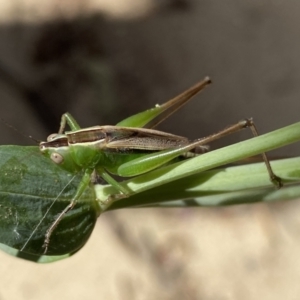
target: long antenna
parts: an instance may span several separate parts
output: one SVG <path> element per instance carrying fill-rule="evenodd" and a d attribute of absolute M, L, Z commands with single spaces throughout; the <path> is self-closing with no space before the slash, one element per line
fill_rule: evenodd
<path fill-rule="evenodd" d="M 0 121 L 4 124 L 9 128 L 13 130 L 23 137 L 28 138 L 34 141 L 35 143 L 39 144 L 41 141 L 34 138 L 30 135 L 27 135 L 23 132 L 19 130 L 12 125 L 2 118 L 0 116 Z"/>

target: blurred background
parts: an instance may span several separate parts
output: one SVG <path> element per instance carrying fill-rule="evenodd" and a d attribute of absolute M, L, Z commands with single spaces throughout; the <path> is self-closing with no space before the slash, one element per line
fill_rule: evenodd
<path fill-rule="evenodd" d="M 248 0 L 243 1 L 223 0 L 74 0 L 70 1 L 0 0 L 0 117 L 27 135 L 43 141 L 50 133 L 57 132 L 61 115 L 68 110 L 83 127 L 113 124 L 132 114 L 166 101 L 208 75 L 212 78 L 214 84 L 158 128 L 193 139 L 212 133 L 245 117 L 253 117 L 261 134 L 299 121 L 300 101 L 300 52 L 299 27 L 300 1 Z M 49 265 L 36 265 L 0 253 L 1 264 L 0 299 L 97 299 L 283 299 L 298 299 L 300 293 L 299 280 L 300 270 L 298 233 L 300 232 L 300 221 L 297 215 L 298 201 L 284 203 L 247 205 L 221 208 L 181 209 L 143 209 L 112 212 L 102 215 L 89 242 L 80 252 L 70 259 Z M 31 141 L 2 124 L 0 128 L 1 144 L 32 145 Z M 248 138 L 252 135 L 247 130 L 214 143 L 212 149 Z M 299 154 L 299 145 L 277 150 L 273 155 L 294 156 Z"/>

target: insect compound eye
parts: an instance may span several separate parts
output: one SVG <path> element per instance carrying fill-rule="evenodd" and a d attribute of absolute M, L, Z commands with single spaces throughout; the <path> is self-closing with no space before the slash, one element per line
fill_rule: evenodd
<path fill-rule="evenodd" d="M 39 147 L 41 152 L 43 152 L 47 149 L 46 148 L 44 144 L 40 144 L 40 146 Z"/>
<path fill-rule="evenodd" d="M 62 163 L 64 159 L 62 155 L 59 154 L 54 152 L 55 153 L 52 153 L 50 157 L 53 162 L 57 164 L 61 164 Z"/>
<path fill-rule="evenodd" d="M 54 134 L 50 134 L 47 138 L 47 142 L 49 142 L 53 140 L 57 135 L 56 133 L 52 133 Z"/>

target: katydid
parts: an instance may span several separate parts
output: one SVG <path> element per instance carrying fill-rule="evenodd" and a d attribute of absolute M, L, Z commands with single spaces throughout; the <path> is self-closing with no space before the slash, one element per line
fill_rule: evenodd
<path fill-rule="evenodd" d="M 130 189 L 120 184 L 111 174 L 126 177 L 136 176 L 158 168 L 169 163 L 181 156 L 186 157 L 198 155 L 207 151 L 207 143 L 247 127 L 251 128 L 253 135 L 258 135 L 252 119 L 246 119 L 239 122 L 207 137 L 191 141 L 187 138 L 152 129 L 188 102 L 193 96 L 199 92 L 211 82 L 208 77 L 176 97 L 163 104 L 130 117 L 113 126 L 96 126 L 82 129 L 68 112 L 63 115 L 58 133 L 50 135 L 46 142 L 40 142 L 40 150 L 54 162 L 70 172 L 75 173 L 79 171 L 84 171 L 83 177 L 71 202 L 61 213 L 49 228 L 45 236 L 44 249 L 46 255 L 50 240 L 53 232 L 67 212 L 72 209 L 90 183 L 94 173 L 100 176 L 117 190 L 118 194 L 114 195 L 103 201 L 102 205 L 105 209 L 114 201 L 120 198 L 127 197 L 133 194 Z M 271 180 L 280 187 L 282 182 L 273 172 L 265 153 L 263 157 L 266 164 Z M 65 131 L 66 124 L 70 127 L 71 131 Z"/>

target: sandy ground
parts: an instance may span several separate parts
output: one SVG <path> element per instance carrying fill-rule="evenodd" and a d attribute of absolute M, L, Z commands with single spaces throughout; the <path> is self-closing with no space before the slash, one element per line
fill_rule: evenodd
<path fill-rule="evenodd" d="M 84 126 L 99 124 L 114 124 L 125 116 L 149 107 L 173 96 L 206 75 L 211 75 L 215 85 L 203 94 L 200 101 L 195 101 L 175 116 L 162 128 L 175 133 L 195 138 L 215 131 L 244 117 L 253 116 L 262 133 L 299 121 L 300 69 L 299 14 L 300 2 L 290 1 L 178 1 L 129 0 L 125 1 L 64 1 L 63 5 L 58 1 L 4 1 L 0 2 L 0 93 L 1 115 L 11 124 L 34 137 L 42 139 L 49 133 L 56 130 L 60 114 L 69 109 Z M 107 213 L 100 217 L 92 237 L 84 248 L 72 258 L 49 265 L 38 265 L 0 253 L 0 300 L 15 299 L 234 299 L 299 299 L 300 293 L 299 281 L 300 265 L 298 257 L 300 245 L 298 236 L 300 219 L 297 214 L 298 201 L 270 204 L 260 204 L 221 208 L 181 209 L 136 209 Z M 1 144 L 26 144 L 27 140 L 1 125 Z M 299 155 L 299 145 L 276 152 L 282 155 Z M 227 143 L 250 135 L 246 133 L 227 139 Z"/>

